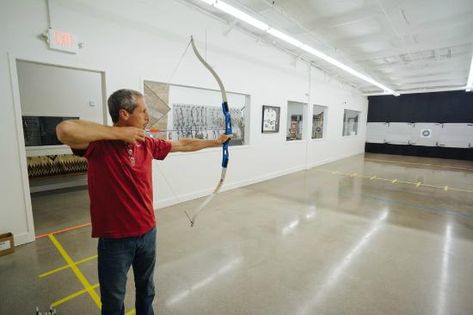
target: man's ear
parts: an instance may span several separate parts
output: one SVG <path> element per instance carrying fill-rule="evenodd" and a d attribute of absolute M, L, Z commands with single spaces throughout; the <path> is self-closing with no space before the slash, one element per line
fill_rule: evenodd
<path fill-rule="evenodd" d="M 128 111 L 124 109 L 120 109 L 119 112 L 119 118 L 126 121 L 127 119 L 128 121 L 129 115 L 130 115 Z"/>

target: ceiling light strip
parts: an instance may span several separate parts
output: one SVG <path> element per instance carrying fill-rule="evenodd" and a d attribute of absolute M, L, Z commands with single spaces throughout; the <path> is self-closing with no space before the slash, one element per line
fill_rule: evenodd
<path fill-rule="evenodd" d="M 279 39 L 305 51 L 331 64 L 356 77 L 380 88 L 384 91 L 385 94 L 392 94 L 398 97 L 400 94 L 384 85 L 346 65 L 337 60 L 314 48 L 301 42 L 298 40 L 270 26 L 222 1 L 218 0 L 200 0 L 205 3 L 214 7 L 246 23 Z M 472 70 L 470 68 L 470 79 L 473 80 Z"/>
<path fill-rule="evenodd" d="M 268 25 L 260 21 L 241 11 L 221 1 L 214 1 L 213 6 L 224 12 L 237 18 L 238 19 L 243 21 L 253 26 L 254 27 L 263 31 L 267 31 L 270 27 Z M 203 1 L 206 2 L 210 2 L 208 1 Z"/>
<path fill-rule="evenodd" d="M 267 32 L 275 37 L 288 43 L 299 48 L 301 48 L 304 44 L 288 35 L 281 32 L 276 29 L 272 28 L 268 28 Z"/>

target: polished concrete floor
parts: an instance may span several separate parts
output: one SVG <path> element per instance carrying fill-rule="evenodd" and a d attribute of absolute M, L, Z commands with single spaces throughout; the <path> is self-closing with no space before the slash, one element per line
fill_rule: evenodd
<path fill-rule="evenodd" d="M 201 199 L 159 210 L 157 289 L 156 314 L 427 314 L 473 314 L 473 162 L 367 154 L 352 157 L 301 172 L 219 194 L 201 215 L 194 228 L 190 228 L 182 211 L 197 206 Z M 96 266 L 96 240 L 90 238 L 90 226 L 39 238 L 33 243 L 17 247 L 14 254 L 0 258 L 0 314 L 32 314 L 37 305 L 43 310 L 53 303 L 60 314 L 99 314 Z M 55 194 L 43 194 L 32 196 L 37 234 L 88 222 L 87 193 L 82 189 Z M 130 274 L 126 304 L 128 315 L 133 311 L 133 282 Z"/>

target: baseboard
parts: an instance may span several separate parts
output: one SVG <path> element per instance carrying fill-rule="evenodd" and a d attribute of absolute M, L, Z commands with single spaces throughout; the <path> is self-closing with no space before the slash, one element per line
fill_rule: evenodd
<path fill-rule="evenodd" d="M 32 242 L 35 240 L 35 236 L 34 233 L 22 232 L 24 233 L 14 234 L 14 240 L 15 246 L 16 246 Z"/>
<path fill-rule="evenodd" d="M 360 152 L 343 155 L 338 157 L 334 157 L 323 160 L 318 161 L 308 164 L 307 170 L 308 169 L 322 165 L 337 161 L 342 159 L 347 158 L 354 156 L 359 155 L 364 153 L 364 151 L 360 151 Z"/>

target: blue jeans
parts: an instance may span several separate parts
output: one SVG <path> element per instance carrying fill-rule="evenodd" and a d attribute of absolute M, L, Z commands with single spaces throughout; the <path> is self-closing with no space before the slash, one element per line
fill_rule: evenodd
<path fill-rule="evenodd" d="M 126 288 L 127 276 L 130 266 L 133 266 L 136 292 L 135 306 L 137 315 L 154 315 L 152 304 L 155 294 L 153 277 L 156 259 L 156 229 L 154 228 L 142 236 L 116 239 L 103 238 L 99 238 L 98 245 L 98 269 L 102 307 L 101 315 L 123 315 L 125 311 L 124 302 Z"/>

